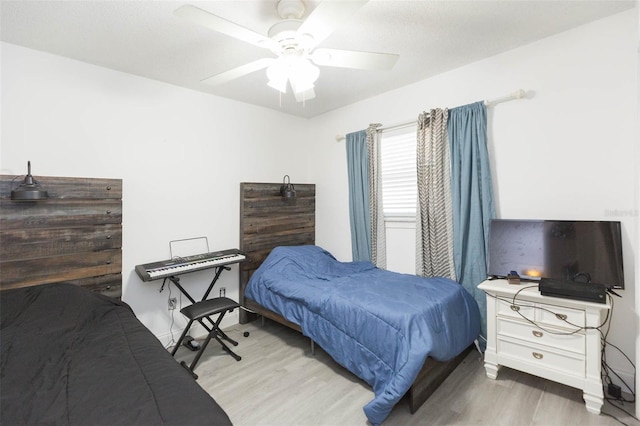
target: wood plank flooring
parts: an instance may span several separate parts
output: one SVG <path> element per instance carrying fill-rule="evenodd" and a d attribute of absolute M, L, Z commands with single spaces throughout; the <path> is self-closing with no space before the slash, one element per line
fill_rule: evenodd
<path fill-rule="evenodd" d="M 317 344 L 315 356 L 311 355 L 309 340 L 300 334 L 268 319 L 263 327 L 259 321 L 248 324 L 237 325 L 224 330 L 240 344 L 232 349 L 243 358 L 239 363 L 224 352 L 214 340 L 210 343 L 195 370 L 199 377 L 198 382 L 225 410 L 235 425 L 369 425 L 361 408 L 373 398 L 373 392 L 365 383 L 336 363 Z M 608 416 L 588 413 L 583 404 L 582 391 L 506 368 L 501 369 L 497 380 L 487 379 L 479 352 L 473 351 L 414 415 L 410 414 L 407 400 L 402 400 L 394 409 L 384 425 L 575 425 L 586 426 L 623 424 Z M 606 402 L 603 411 L 614 415 L 628 425 L 640 426 L 639 422 Z M 183 347 L 177 351 L 176 358 L 190 362 L 195 354 Z M 627 412 L 634 413 L 633 403 L 622 406 Z M 242 336 L 246 330 L 251 334 L 247 337 Z"/>

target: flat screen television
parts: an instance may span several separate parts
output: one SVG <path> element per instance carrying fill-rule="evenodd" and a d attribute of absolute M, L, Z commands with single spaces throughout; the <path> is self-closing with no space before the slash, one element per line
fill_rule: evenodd
<path fill-rule="evenodd" d="M 521 279 L 536 281 L 542 278 L 546 278 L 577 282 L 602 284 L 609 289 L 624 289 L 621 231 L 620 221 L 570 221 L 493 219 L 490 227 L 488 276 L 505 277 L 512 271 L 517 272 Z"/>

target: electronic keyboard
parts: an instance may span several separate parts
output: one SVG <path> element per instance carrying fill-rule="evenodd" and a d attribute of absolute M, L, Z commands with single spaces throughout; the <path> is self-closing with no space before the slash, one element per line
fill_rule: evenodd
<path fill-rule="evenodd" d="M 246 255 L 236 249 L 230 249 L 221 251 L 200 254 L 184 257 L 176 257 L 172 259 L 145 264 L 136 266 L 135 269 L 140 278 L 145 282 L 187 273 L 241 262 L 246 259 Z"/>

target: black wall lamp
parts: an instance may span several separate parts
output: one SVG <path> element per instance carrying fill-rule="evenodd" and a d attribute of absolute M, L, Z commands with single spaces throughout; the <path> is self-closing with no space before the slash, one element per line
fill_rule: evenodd
<path fill-rule="evenodd" d="M 296 192 L 294 186 L 290 183 L 290 179 L 288 175 L 285 175 L 283 179 L 283 185 L 281 185 L 280 190 L 280 194 L 283 198 L 287 199 L 296 197 Z"/>
<path fill-rule="evenodd" d="M 27 164 L 28 168 L 28 172 L 21 184 L 15 189 L 11 191 L 11 200 L 16 201 L 39 201 L 49 199 L 47 191 L 42 189 L 40 183 L 35 180 L 31 174 L 31 165 L 29 160 Z"/>

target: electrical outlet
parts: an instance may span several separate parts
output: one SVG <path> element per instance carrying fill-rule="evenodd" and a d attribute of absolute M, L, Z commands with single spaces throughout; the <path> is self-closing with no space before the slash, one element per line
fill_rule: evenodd
<path fill-rule="evenodd" d="M 172 310 L 176 309 L 177 305 L 177 298 L 173 297 L 168 299 L 168 310 Z"/>
<path fill-rule="evenodd" d="M 220 297 L 225 297 L 226 295 L 226 289 L 225 287 L 221 287 L 219 291 Z"/>

